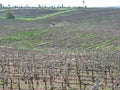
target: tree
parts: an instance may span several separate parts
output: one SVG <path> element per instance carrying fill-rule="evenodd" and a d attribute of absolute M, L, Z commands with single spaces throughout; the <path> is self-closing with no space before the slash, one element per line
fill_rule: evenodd
<path fill-rule="evenodd" d="M 39 8 L 43 7 L 39 4 L 38 7 Z"/>
<path fill-rule="evenodd" d="M 0 9 L 4 7 L 3 6 L 0 2 Z"/>
<path fill-rule="evenodd" d="M 10 19 L 11 19 L 15 18 L 14 11 L 13 9 L 9 8 L 6 10 L 6 17 Z"/>
<path fill-rule="evenodd" d="M 61 7 L 63 8 L 64 7 L 63 3 Z"/>
<path fill-rule="evenodd" d="M 83 0 L 83 8 L 85 8 L 85 0 Z"/>
<path fill-rule="evenodd" d="M 10 4 L 8 4 L 8 7 L 10 7 Z"/>

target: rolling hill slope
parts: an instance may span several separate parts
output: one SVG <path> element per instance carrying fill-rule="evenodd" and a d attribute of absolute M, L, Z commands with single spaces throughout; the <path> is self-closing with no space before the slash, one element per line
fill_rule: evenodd
<path fill-rule="evenodd" d="M 0 21 L 0 44 L 9 46 L 19 50 L 32 50 L 45 52 L 47 50 L 55 50 L 57 53 L 56 49 L 57 49 L 59 53 L 59 50 L 70 50 L 74 49 L 87 50 L 111 50 L 109 51 L 119 50 L 120 48 L 120 10 L 114 8 L 96 9 L 88 8 L 90 9 L 85 9 L 71 8 L 73 9 L 56 10 L 53 9 L 51 14 L 51 10 L 46 9 L 43 11 L 48 13 L 43 15 L 44 16 L 39 16 L 40 10 L 38 13 L 38 10 L 34 10 L 34 12 L 29 12 L 29 17 L 25 17 L 28 13 L 24 9 L 24 14 L 19 14 L 22 16 L 17 15 L 15 19 L 6 19 L 1 18 Z M 56 23 L 52 26 L 49 24 L 52 22 Z M 20 13 L 20 11 L 16 12 L 18 11 L 16 9 L 15 13 Z"/>

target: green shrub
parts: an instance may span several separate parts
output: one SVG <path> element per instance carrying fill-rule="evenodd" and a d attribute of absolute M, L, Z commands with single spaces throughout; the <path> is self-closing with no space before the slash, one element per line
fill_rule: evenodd
<path fill-rule="evenodd" d="M 6 17 L 11 19 L 15 18 L 14 11 L 14 10 L 9 8 L 9 9 L 6 10 Z"/>

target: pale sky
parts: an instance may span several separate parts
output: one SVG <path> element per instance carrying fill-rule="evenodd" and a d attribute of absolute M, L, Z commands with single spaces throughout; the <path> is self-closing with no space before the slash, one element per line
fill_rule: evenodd
<path fill-rule="evenodd" d="M 1 3 L 6 6 L 8 6 L 9 3 L 11 6 L 15 6 L 15 5 L 19 6 L 23 6 L 27 5 L 32 6 L 38 6 L 38 4 L 42 5 L 51 6 L 56 6 L 64 4 L 62 5 L 67 6 L 83 6 L 83 3 L 82 2 L 83 0 L 4 0 L 0 0 L 0 4 Z M 120 6 L 120 0 L 84 0 L 85 2 L 85 5 L 88 7 L 97 7 L 112 6 Z"/>

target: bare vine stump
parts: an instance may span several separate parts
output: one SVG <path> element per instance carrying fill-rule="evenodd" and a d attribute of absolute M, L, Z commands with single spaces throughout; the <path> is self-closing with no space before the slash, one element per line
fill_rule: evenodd
<path fill-rule="evenodd" d="M 4 71 L 4 75 L 3 82 L 3 90 L 6 90 L 7 88 L 8 79 L 7 76 L 7 71 Z"/>

